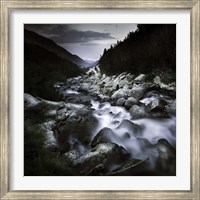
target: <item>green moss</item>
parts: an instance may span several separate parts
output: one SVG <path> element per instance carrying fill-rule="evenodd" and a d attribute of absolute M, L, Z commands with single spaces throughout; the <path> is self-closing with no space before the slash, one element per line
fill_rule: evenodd
<path fill-rule="evenodd" d="M 71 162 L 66 158 L 61 156 L 57 153 L 56 152 L 52 152 L 46 148 L 44 144 L 46 139 L 46 136 L 44 131 L 40 129 L 39 130 L 39 126 L 34 124 L 32 120 L 29 120 L 31 119 L 25 121 L 24 134 L 24 175 L 27 176 L 64 176 L 77 175 L 77 171 L 76 173 L 71 167 Z"/>
<path fill-rule="evenodd" d="M 146 73 L 146 78 L 144 79 L 148 82 L 152 82 L 155 76 L 153 73 L 148 73 L 147 75 Z"/>
<path fill-rule="evenodd" d="M 176 77 L 175 74 L 168 73 L 165 73 L 161 74 L 160 78 L 161 76 L 161 81 L 166 84 L 168 84 L 176 81 Z"/>

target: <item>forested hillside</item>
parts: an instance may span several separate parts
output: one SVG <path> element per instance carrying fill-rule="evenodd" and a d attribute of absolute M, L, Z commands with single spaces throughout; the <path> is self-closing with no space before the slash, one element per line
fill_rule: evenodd
<path fill-rule="evenodd" d="M 108 49 L 105 49 L 103 54 L 99 62 L 101 70 L 108 74 L 113 74 L 120 73 L 126 71 L 133 73 L 131 74 L 148 73 L 152 73 L 157 75 L 164 71 L 175 75 L 176 65 L 176 24 L 152 24 L 150 25 L 146 24 L 138 25 L 138 29 L 134 32 L 130 32 L 127 36 L 123 41 L 119 41 L 116 45 L 112 46 Z"/>
<path fill-rule="evenodd" d="M 60 99 L 53 89 L 53 85 L 58 81 L 65 81 L 67 78 L 77 76 L 83 73 L 83 71 L 80 67 L 68 60 L 62 57 L 57 54 L 53 53 L 55 50 L 55 48 L 60 48 L 54 43 L 51 44 L 53 45 L 49 45 L 50 41 L 46 38 L 38 36 L 31 42 L 30 38 L 28 37 L 26 32 L 25 36 L 24 51 L 24 90 L 26 93 L 30 93 L 37 96 L 51 100 L 55 100 Z M 66 53 L 67 55 L 67 50 Z"/>
<path fill-rule="evenodd" d="M 62 58 L 70 61 L 74 63 L 79 66 L 86 67 L 94 66 L 93 65 L 93 63 L 90 63 L 84 60 L 78 56 L 71 53 L 62 47 L 56 44 L 54 41 L 36 33 L 25 29 L 24 32 L 24 38 L 26 43 L 33 44 L 37 45 L 44 48 Z"/>

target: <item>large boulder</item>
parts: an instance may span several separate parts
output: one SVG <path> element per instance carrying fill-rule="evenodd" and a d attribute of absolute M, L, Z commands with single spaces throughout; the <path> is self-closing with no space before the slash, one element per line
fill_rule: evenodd
<path fill-rule="evenodd" d="M 65 103 L 63 102 L 57 102 L 44 100 L 42 99 L 41 101 L 33 106 L 30 106 L 27 108 L 35 114 L 38 114 L 38 116 L 42 116 L 43 120 L 46 118 L 56 119 L 54 118 L 56 118 L 57 110 L 61 109 L 65 107 Z"/>
<path fill-rule="evenodd" d="M 67 120 L 69 122 L 75 122 L 75 123 L 79 121 L 80 119 L 81 121 L 81 116 L 86 115 L 90 112 L 87 108 L 87 107 L 81 104 L 67 103 L 63 105 L 65 106 L 63 107 L 62 107 L 56 110 L 56 115 L 55 119 L 57 122 Z"/>
<path fill-rule="evenodd" d="M 146 77 L 146 75 L 145 74 L 141 74 L 135 78 L 134 81 L 135 82 L 141 82 L 145 81 Z"/>
<path fill-rule="evenodd" d="M 142 127 L 126 119 L 124 119 L 117 128 L 117 129 L 121 129 L 125 131 L 123 132 L 126 132 L 132 134 L 136 137 L 136 136 L 140 135 L 142 128 Z"/>
<path fill-rule="evenodd" d="M 122 163 L 127 159 L 128 159 L 130 155 L 129 154 L 124 148 L 113 143 L 103 143 L 99 144 L 83 155 L 76 160 L 74 162 L 74 167 L 80 168 L 82 174 L 86 174 L 96 167 L 97 165 L 102 164 L 105 166 L 105 171 L 109 171 L 112 165 L 118 165 Z"/>
<path fill-rule="evenodd" d="M 115 134 L 110 128 L 104 127 L 106 128 L 101 129 L 97 134 L 92 141 L 91 146 L 93 147 L 97 145 L 97 144 L 104 143 L 110 143 L 108 142 L 114 143 L 118 141 L 119 141 L 119 139 Z"/>
<path fill-rule="evenodd" d="M 167 105 L 167 103 L 164 99 L 160 98 L 154 98 L 148 105 L 149 110 L 154 112 L 155 111 L 163 111 L 164 110 L 166 105 Z"/>
<path fill-rule="evenodd" d="M 110 97 L 113 99 L 126 98 L 127 96 L 127 91 L 122 90 L 124 89 L 120 89 L 116 91 L 115 91 L 113 95 Z"/>
<path fill-rule="evenodd" d="M 128 80 L 125 78 L 123 80 L 119 80 L 118 84 L 119 88 L 123 88 L 125 86 L 129 84 Z"/>
<path fill-rule="evenodd" d="M 136 119 L 143 118 L 147 117 L 147 115 L 144 110 L 145 109 L 143 109 L 137 105 L 133 105 L 129 110 L 130 114 L 131 114 L 133 119 Z"/>
<path fill-rule="evenodd" d="M 148 148 L 152 148 L 153 146 L 151 142 L 149 142 L 149 140 L 145 138 L 138 137 L 137 139 L 136 137 L 136 140 L 142 150 L 146 150 Z"/>
<path fill-rule="evenodd" d="M 73 162 L 81 156 L 83 155 L 76 149 L 73 149 L 67 152 L 62 156 L 64 156 L 70 160 L 72 162 Z"/>
<path fill-rule="evenodd" d="M 161 98 L 154 98 L 145 108 L 145 109 L 152 118 L 168 118 L 170 115 L 166 110 L 167 101 L 166 103 L 165 99 Z"/>
<path fill-rule="evenodd" d="M 129 96 L 133 97 L 137 100 L 141 99 L 144 95 L 146 91 L 145 87 L 144 87 L 140 85 L 136 85 L 134 84 L 132 89 L 129 90 L 129 92 L 128 96 Z"/>
<path fill-rule="evenodd" d="M 40 100 L 27 93 L 25 93 L 24 96 L 24 107 L 26 108 L 31 107 L 37 105 L 40 101 Z"/>
<path fill-rule="evenodd" d="M 116 103 L 116 106 L 124 106 L 124 105 L 126 101 L 126 99 L 124 98 L 119 98 Z"/>
<path fill-rule="evenodd" d="M 133 97 L 129 97 L 126 101 L 125 104 L 125 108 L 130 109 L 133 105 L 137 104 L 138 101 Z"/>
<path fill-rule="evenodd" d="M 74 144 L 78 142 L 83 145 L 89 146 L 90 141 L 91 140 L 87 138 L 90 138 L 92 134 L 98 123 L 98 120 L 92 115 L 92 111 L 85 109 L 86 110 L 82 109 L 78 110 L 68 110 L 66 114 L 68 118 L 63 121 L 57 122 L 57 124 L 53 131 L 57 137 L 57 142 L 59 146 L 62 150 L 64 152 L 68 151 Z"/>

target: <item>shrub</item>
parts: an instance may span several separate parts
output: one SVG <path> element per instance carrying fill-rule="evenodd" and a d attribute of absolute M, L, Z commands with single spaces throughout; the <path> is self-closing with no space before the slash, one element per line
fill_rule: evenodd
<path fill-rule="evenodd" d="M 39 126 L 35 124 L 30 119 L 25 121 L 24 134 L 24 175 L 27 176 L 64 176 L 77 175 L 77 172 L 71 168 L 71 164 L 69 160 L 64 157 L 60 156 L 58 153 L 49 151 L 45 146 L 45 142 L 46 138 L 45 132 L 41 129 L 38 128 Z"/>

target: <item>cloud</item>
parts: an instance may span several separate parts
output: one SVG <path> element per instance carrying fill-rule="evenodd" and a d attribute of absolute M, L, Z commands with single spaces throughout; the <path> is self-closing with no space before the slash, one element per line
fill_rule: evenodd
<path fill-rule="evenodd" d="M 58 36 L 52 37 L 53 40 L 59 43 L 87 43 L 92 41 L 101 40 L 110 39 L 114 39 L 116 38 L 112 37 L 110 33 L 104 33 L 93 31 L 88 30 L 88 31 L 71 30 L 67 30 L 69 31 L 63 32 Z"/>
<path fill-rule="evenodd" d="M 68 51 L 81 57 L 86 59 L 95 60 L 99 59 L 99 57 L 103 52 L 105 48 L 108 49 L 109 47 L 117 42 L 117 40 L 123 40 L 130 31 L 136 30 L 137 27 L 136 24 L 25 24 L 25 28 L 29 30 L 33 31 L 43 36 L 53 40 L 59 45 L 66 49 Z"/>
<path fill-rule="evenodd" d="M 29 25 L 25 25 L 25 28 L 36 32 L 55 41 L 55 42 L 60 44 L 65 43 L 78 43 L 85 44 L 90 43 L 93 41 L 103 40 L 112 39 L 116 39 L 115 37 L 111 36 L 111 33 L 105 32 L 101 32 L 89 30 L 85 31 L 79 30 L 77 30 L 73 28 L 69 25 L 60 24 L 58 25 L 53 25 L 35 24 L 31 24 Z"/>
<path fill-rule="evenodd" d="M 90 42 L 84 43 L 79 43 L 80 45 L 85 46 L 100 46 L 104 45 L 105 46 L 112 45 L 113 43 L 113 39 L 108 39 L 110 40 L 104 39 L 106 40 L 98 40 Z"/>
<path fill-rule="evenodd" d="M 98 46 L 100 44 L 93 42 L 89 42 L 87 43 L 80 43 L 80 45 L 85 46 Z"/>

